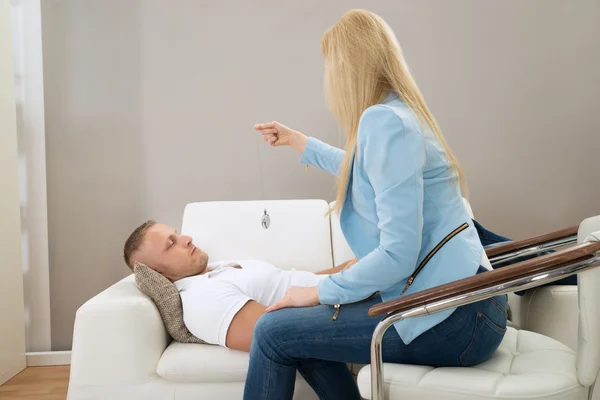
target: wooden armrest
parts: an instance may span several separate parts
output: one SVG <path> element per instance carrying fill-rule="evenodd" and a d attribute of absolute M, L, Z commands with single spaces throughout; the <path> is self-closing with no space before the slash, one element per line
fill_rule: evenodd
<path fill-rule="evenodd" d="M 543 244 L 549 242 L 569 237 L 577 234 L 579 225 L 573 226 L 552 232 L 517 241 L 509 242 L 486 249 L 487 258 L 496 257 L 508 253 Z"/>
<path fill-rule="evenodd" d="M 370 317 L 392 312 L 403 312 L 438 301 L 442 301 L 457 296 L 488 288 L 500 284 L 505 283 L 536 273 L 548 272 L 574 263 L 593 259 L 600 250 L 600 242 L 591 242 L 574 246 L 570 248 L 559 250 L 554 253 L 542 256 L 459 280 L 425 290 L 403 297 L 378 304 L 372 307 L 368 313 Z"/>

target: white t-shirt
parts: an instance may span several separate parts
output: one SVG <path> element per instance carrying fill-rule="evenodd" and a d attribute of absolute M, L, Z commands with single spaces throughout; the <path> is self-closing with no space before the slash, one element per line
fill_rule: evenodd
<path fill-rule="evenodd" d="M 222 262 L 209 264 L 207 273 L 182 279 L 175 282 L 182 300 L 184 323 L 192 334 L 208 343 L 226 346 L 226 337 L 229 326 L 234 316 L 249 300 L 253 300 L 267 307 L 274 304 L 282 298 L 290 287 L 295 286 L 307 287 L 317 286 L 319 281 L 328 275 L 317 275 L 311 272 L 279 269 L 267 262 L 255 260 L 241 260 L 233 262 Z M 237 264 L 242 265 L 241 269 L 233 267 Z"/>

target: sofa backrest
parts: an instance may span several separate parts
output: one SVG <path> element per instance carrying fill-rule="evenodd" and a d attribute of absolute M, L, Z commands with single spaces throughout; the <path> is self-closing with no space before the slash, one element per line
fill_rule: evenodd
<path fill-rule="evenodd" d="M 325 200 L 269 200 L 267 201 L 240 201 L 200 202 L 187 204 L 183 214 L 182 233 L 192 236 L 194 244 L 209 254 L 209 261 L 228 260 L 259 259 L 269 262 L 282 269 L 291 269 L 306 270 L 316 272 L 333 266 L 331 243 L 330 221 L 327 215 L 328 205 Z M 264 224 L 265 210 L 268 217 L 268 224 Z"/>
<path fill-rule="evenodd" d="M 339 217 L 339 213 L 335 211 L 330 214 L 331 222 L 332 245 L 333 259 L 335 265 L 339 265 L 342 263 L 352 259 L 355 257 L 346 240 L 341 229 Z M 332 208 L 335 204 L 335 201 L 329 204 Z"/>

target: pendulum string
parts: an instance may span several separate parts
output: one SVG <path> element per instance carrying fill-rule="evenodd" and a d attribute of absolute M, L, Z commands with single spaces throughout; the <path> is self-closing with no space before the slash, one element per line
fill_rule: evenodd
<path fill-rule="evenodd" d="M 260 146 L 259 139 L 257 136 L 256 145 L 257 153 L 257 157 L 259 173 L 261 192 L 261 200 L 265 201 L 264 194 L 264 186 L 263 177 L 260 159 Z M 269 217 L 266 207 L 262 216 L 261 225 L 264 229 L 268 229 L 270 225 L 270 215 Z"/>
<path fill-rule="evenodd" d="M 260 149 L 260 136 L 257 136 L 256 143 L 257 158 L 259 175 L 261 191 L 261 200 L 264 200 L 264 184 L 262 170 L 261 164 Z M 308 172 L 309 167 L 307 163 L 305 166 L 305 172 Z"/>
<path fill-rule="evenodd" d="M 257 155 L 258 169 L 260 182 L 261 194 L 261 200 L 264 200 L 264 186 L 262 172 L 260 157 L 260 147 L 259 140 L 260 136 L 257 135 L 256 144 Z"/>

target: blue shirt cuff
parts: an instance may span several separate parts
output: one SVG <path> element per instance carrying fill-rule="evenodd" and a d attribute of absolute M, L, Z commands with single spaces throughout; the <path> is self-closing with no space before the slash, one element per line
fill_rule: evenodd
<path fill-rule="evenodd" d="M 315 165 L 316 155 L 315 153 L 318 153 L 319 147 L 319 141 L 313 137 L 309 137 L 307 141 L 306 145 L 301 157 L 301 164 Z"/>
<path fill-rule="evenodd" d="M 321 304 L 328 305 L 332 305 L 339 304 L 339 299 L 334 295 L 335 291 L 332 287 L 334 283 L 331 278 L 331 275 L 319 281 L 318 290 L 319 300 Z"/>

